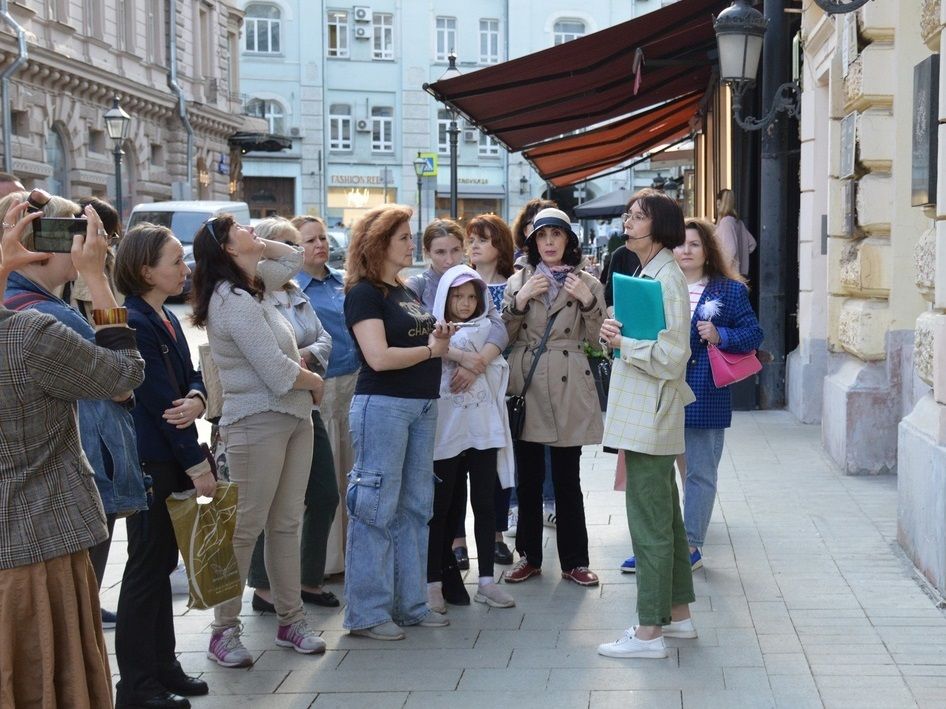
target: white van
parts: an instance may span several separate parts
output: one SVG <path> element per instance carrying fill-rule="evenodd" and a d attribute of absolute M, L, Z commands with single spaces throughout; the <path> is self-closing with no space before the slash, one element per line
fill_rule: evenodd
<path fill-rule="evenodd" d="M 181 241 L 184 251 L 185 262 L 193 270 L 194 265 L 193 254 L 193 242 L 197 232 L 206 221 L 212 217 L 224 213 L 232 215 L 238 224 L 250 225 L 250 213 L 247 203 L 235 201 L 207 201 L 169 201 L 137 204 L 133 209 L 127 225 L 127 230 L 142 222 L 148 222 L 170 228 L 176 237 Z M 191 280 L 188 276 L 182 296 L 187 296 L 191 287 Z"/>

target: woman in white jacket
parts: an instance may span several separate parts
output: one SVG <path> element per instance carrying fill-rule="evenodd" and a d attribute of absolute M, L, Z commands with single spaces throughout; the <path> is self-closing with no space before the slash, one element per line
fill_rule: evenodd
<path fill-rule="evenodd" d="M 501 609 L 516 605 L 511 596 L 495 582 L 493 577 L 495 516 L 494 493 L 497 477 L 504 489 L 514 485 L 514 462 L 505 399 L 508 377 L 508 363 L 501 357 L 495 357 L 466 390 L 454 393 L 451 384 L 457 365 L 445 359 L 442 373 L 434 454 L 434 472 L 437 478 L 428 549 L 428 606 L 437 613 L 447 612 L 443 591 L 444 569 L 456 569 L 452 547 L 452 533 L 464 511 L 466 475 L 470 473 L 470 497 L 474 514 L 474 532 L 478 554 L 479 580 L 474 600 Z M 467 352 L 480 352 L 486 347 L 491 325 L 488 315 L 489 297 L 486 284 L 478 272 L 459 264 L 446 271 L 438 284 L 433 313 L 438 320 L 464 324 L 451 339 L 450 347 Z"/>

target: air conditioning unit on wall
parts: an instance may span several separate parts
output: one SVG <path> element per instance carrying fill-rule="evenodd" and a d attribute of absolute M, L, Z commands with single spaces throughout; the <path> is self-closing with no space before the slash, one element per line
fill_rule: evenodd
<path fill-rule="evenodd" d="M 369 121 L 365 119 L 361 119 L 356 121 L 355 126 L 357 132 L 371 132 L 371 126 Z"/>
<path fill-rule="evenodd" d="M 366 26 L 358 26 L 354 28 L 354 37 L 357 39 L 361 39 L 366 40 L 370 38 L 370 28 Z"/>
<path fill-rule="evenodd" d="M 370 7 L 366 6 L 355 6 L 353 9 L 353 17 L 356 22 L 370 22 L 372 18 L 372 11 Z"/>
<path fill-rule="evenodd" d="M 478 135 L 478 131 L 474 129 L 467 129 L 462 131 L 463 139 L 466 142 L 473 143 L 478 142 L 479 138 Z"/>

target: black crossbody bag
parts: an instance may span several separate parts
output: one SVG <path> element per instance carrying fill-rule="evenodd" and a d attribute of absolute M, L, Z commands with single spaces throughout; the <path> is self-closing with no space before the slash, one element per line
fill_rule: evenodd
<path fill-rule="evenodd" d="M 560 310 L 549 319 L 544 333 L 537 348 L 533 351 L 534 355 L 532 363 L 520 395 L 506 396 L 506 402 L 511 436 L 515 440 L 519 440 L 525 424 L 526 406 L 525 395 L 530 385 L 540 357 L 545 352 L 547 342 L 553 324 Z"/>

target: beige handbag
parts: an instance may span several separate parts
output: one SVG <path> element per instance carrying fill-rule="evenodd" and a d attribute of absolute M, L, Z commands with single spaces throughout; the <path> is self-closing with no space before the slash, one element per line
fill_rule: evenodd
<path fill-rule="evenodd" d="M 204 418 L 215 424 L 222 414 L 222 405 L 223 393 L 218 370 L 213 359 L 209 343 L 199 345 L 199 359 L 200 369 L 207 396 L 207 404 Z"/>

